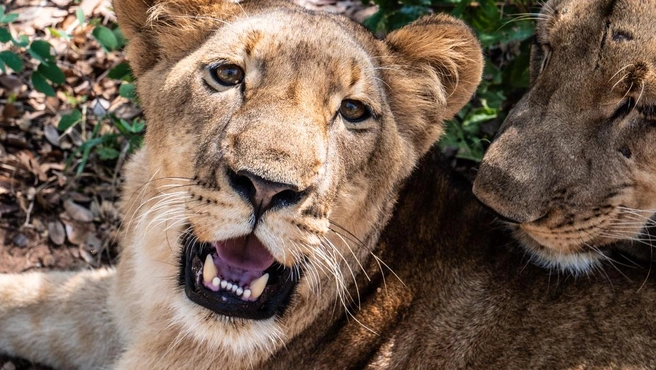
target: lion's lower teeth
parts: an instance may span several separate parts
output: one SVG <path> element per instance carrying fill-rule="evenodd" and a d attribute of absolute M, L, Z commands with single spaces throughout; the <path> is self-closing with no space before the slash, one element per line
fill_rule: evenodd
<path fill-rule="evenodd" d="M 218 290 L 223 290 L 231 292 L 245 300 L 255 300 L 260 297 L 265 288 L 269 278 L 269 274 L 267 273 L 257 279 L 253 280 L 250 284 L 250 289 L 246 289 L 234 283 L 222 279 L 218 277 L 218 273 L 211 255 L 208 255 L 205 260 L 202 274 L 205 285 L 209 287 L 210 286 Z"/>

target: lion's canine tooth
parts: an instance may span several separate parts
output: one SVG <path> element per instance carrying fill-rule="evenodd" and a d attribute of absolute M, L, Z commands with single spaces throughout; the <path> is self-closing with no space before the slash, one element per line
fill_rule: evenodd
<path fill-rule="evenodd" d="M 210 284 L 212 281 L 217 275 L 217 270 L 214 264 L 214 262 L 210 254 L 208 254 L 205 260 L 203 270 L 203 279 L 206 284 Z"/>
<path fill-rule="evenodd" d="M 245 299 L 249 298 L 251 295 L 251 291 L 249 289 L 245 289 L 247 290 L 244 290 L 242 297 Z"/>
<path fill-rule="evenodd" d="M 216 288 L 220 287 L 221 281 L 218 277 L 214 277 L 212 280 L 212 286 Z"/>
<path fill-rule="evenodd" d="M 261 295 L 265 288 L 268 281 L 269 275 L 270 274 L 266 273 L 259 278 L 251 282 L 250 285 L 251 296 L 253 299 L 257 299 Z"/>

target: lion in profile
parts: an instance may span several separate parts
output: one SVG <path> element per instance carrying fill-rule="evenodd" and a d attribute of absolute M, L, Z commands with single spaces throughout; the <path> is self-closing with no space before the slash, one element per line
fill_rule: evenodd
<path fill-rule="evenodd" d="M 540 13 L 530 64 L 531 88 L 506 119 L 483 161 L 474 187 L 475 195 L 504 217 L 533 260 L 542 266 L 581 274 L 592 272 L 604 261 L 612 263 L 624 260 L 613 253 L 619 251 L 635 259 L 652 260 L 656 204 L 656 39 L 656 2 L 652 0 L 584 1 L 560 0 L 547 2 Z"/>

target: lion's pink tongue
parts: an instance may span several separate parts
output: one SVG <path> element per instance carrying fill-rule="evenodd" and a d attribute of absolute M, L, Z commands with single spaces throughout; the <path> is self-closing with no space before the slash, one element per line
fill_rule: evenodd
<path fill-rule="evenodd" d="M 220 261 L 226 264 L 232 268 L 242 269 L 247 271 L 260 272 L 265 270 L 275 262 L 273 257 L 262 243 L 258 239 L 254 234 L 248 234 L 250 235 L 218 242 L 214 244 Z"/>

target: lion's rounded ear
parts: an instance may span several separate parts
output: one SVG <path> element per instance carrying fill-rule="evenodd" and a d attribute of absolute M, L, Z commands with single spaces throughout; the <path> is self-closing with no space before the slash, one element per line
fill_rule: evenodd
<path fill-rule="evenodd" d="M 473 32 L 461 21 L 447 15 L 432 15 L 420 19 L 388 35 L 384 41 L 387 47 L 387 58 L 383 59 L 385 65 L 382 73 L 385 77 L 386 85 L 395 92 L 390 95 L 390 104 L 398 123 L 398 128 L 401 134 L 411 141 L 420 154 L 427 151 L 444 131 L 442 122 L 451 118 L 470 100 L 480 81 L 483 67 L 483 59 L 481 47 Z"/>
<path fill-rule="evenodd" d="M 386 41 L 392 50 L 410 66 L 423 69 L 427 68 L 431 69 L 436 73 L 443 90 L 446 101 L 446 111 L 442 118 L 450 119 L 470 100 L 480 82 L 483 66 L 483 57 L 480 45 L 476 37 L 468 26 L 463 22 L 447 15 L 441 14 L 424 17 L 388 35 Z"/>
<path fill-rule="evenodd" d="M 134 73 L 137 77 L 154 66 L 164 56 L 175 59 L 188 54 L 190 49 L 196 48 L 202 44 L 210 33 L 236 15 L 244 12 L 243 7 L 233 0 L 113 0 L 113 6 L 116 13 L 119 25 L 128 40 L 127 55 Z"/>
<path fill-rule="evenodd" d="M 113 0 L 112 4 L 117 16 L 119 26 L 129 42 L 127 49 L 127 55 L 134 73 L 137 76 L 154 65 L 158 59 L 159 50 L 154 31 L 148 27 L 149 11 L 155 4 L 155 0 Z"/>

